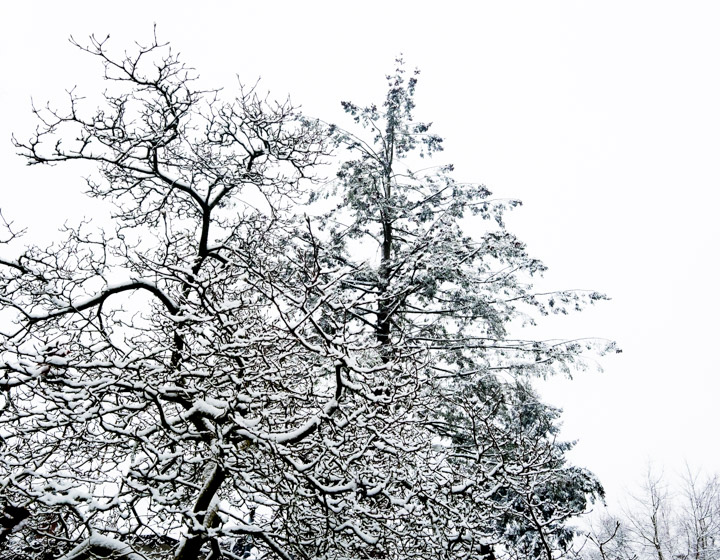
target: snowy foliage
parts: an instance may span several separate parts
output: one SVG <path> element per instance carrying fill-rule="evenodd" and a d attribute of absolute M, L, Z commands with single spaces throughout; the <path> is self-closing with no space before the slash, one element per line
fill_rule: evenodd
<path fill-rule="evenodd" d="M 31 165 L 80 160 L 95 164 L 98 172 L 88 183 L 88 194 L 116 205 L 111 232 L 85 224 L 67 229 L 65 238 L 49 248 L 29 247 L 12 257 L 0 257 L 0 301 L 5 321 L 0 335 L 2 544 L 7 558 L 246 558 L 554 558 L 573 536 L 566 522 L 603 491 L 592 474 L 564 463 L 569 444 L 556 442 L 558 411 L 539 403 L 528 378 L 573 369 L 592 342 L 519 340 L 508 335 L 511 323 L 580 308 L 604 297 L 596 293 L 536 294 L 528 281 L 545 269 L 503 225 L 502 215 L 518 201 L 494 201 L 485 187 L 454 182 L 451 167 L 412 172 L 410 166 L 442 149 L 442 140 L 412 118 L 415 80 L 399 65 L 382 106 L 343 105 L 358 125 L 354 133 L 301 116 L 290 104 L 273 104 L 242 88 L 234 101 L 223 101 L 219 92 L 194 90 L 195 76 L 168 47 L 155 42 L 117 59 L 95 38 L 83 49 L 103 63 L 108 84 L 103 107 L 91 112 L 73 91 L 66 109 L 39 109 L 37 134 L 16 144 Z M 329 161 L 339 170 L 334 181 L 317 181 Z M 8 247 L 17 243 L 8 225 Z"/>

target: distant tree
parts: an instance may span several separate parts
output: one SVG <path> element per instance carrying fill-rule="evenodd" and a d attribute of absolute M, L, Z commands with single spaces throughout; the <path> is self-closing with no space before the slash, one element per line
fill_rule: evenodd
<path fill-rule="evenodd" d="M 684 476 L 680 499 L 679 523 L 680 545 L 683 549 L 683 556 L 688 560 L 711 560 L 720 556 L 720 476 L 716 474 L 704 477 L 688 467 Z"/>
<path fill-rule="evenodd" d="M 121 558 L 366 558 L 555 557 L 573 536 L 565 522 L 602 491 L 592 474 L 565 464 L 567 445 L 556 441 L 558 411 L 539 403 L 527 378 L 571 369 L 589 344 L 516 340 L 508 335 L 511 322 L 537 314 L 563 313 L 604 298 L 596 293 L 535 294 L 527 279 L 545 269 L 503 225 L 502 214 L 517 201 L 493 201 L 487 188 L 454 182 L 449 165 L 434 171 L 411 171 L 406 165 L 440 150 L 442 140 L 413 118 L 415 79 L 398 66 L 382 107 L 343 104 L 361 127 L 355 134 L 302 116 L 288 104 L 274 104 L 243 88 L 232 102 L 195 87 L 195 73 L 158 41 L 118 58 L 109 53 L 106 42 L 94 39 L 82 49 L 102 61 L 108 86 L 102 108 L 89 112 L 74 91 L 66 108 L 35 110 L 40 122 L 35 136 L 15 144 L 31 165 L 82 161 L 96 165 L 99 174 L 88 180 L 88 194 L 115 205 L 112 230 L 84 224 L 65 228 L 65 237 L 49 248 L 29 247 L 15 257 L 0 257 L 1 351 L 0 469 L 4 557 Z M 332 156 L 338 163 L 337 179 L 325 190 L 313 177 Z M 479 220 L 478 238 L 465 233 L 468 219 Z M 5 244 L 15 245 L 17 235 L 8 224 Z"/>
<path fill-rule="evenodd" d="M 610 514 L 604 514 L 592 524 L 592 529 L 586 536 L 585 541 L 579 540 L 582 544 L 577 556 L 583 559 L 602 560 L 638 560 L 639 557 L 633 546 L 625 523 Z"/>
<path fill-rule="evenodd" d="M 608 560 L 713 560 L 720 554 L 720 480 L 717 475 L 703 477 L 698 473 L 688 469 L 673 492 L 663 475 L 649 468 L 642 492 L 632 496 L 632 503 L 622 515 L 602 518 L 599 526 L 589 534 L 590 545 L 585 552 L 585 558 Z"/>
<path fill-rule="evenodd" d="M 675 547 L 675 538 L 671 517 L 673 513 L 670 503 L 669 491 L 661 476 L 654 473 L 649 468 L 642 494 L 633 497 L 635 504 L 633 512 L 628 515 L 629 527 L 629 532 L 635 545 L 646 555 L 661 560 L 671 559 L 674 555 Z"/>

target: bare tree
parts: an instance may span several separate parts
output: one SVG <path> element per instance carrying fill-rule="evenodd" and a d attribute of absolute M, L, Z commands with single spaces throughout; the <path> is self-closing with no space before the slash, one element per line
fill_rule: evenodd
<path fill-rule="evenodd" d="M 669 560 L 673 557 L 675 549 L 675 536 L 672 530 L 671 510 L 669 491 L 661 473 L 657 474 L 648 468 L 646 481 L 641 494 L 633 497 L 634 509 L 628 513 L 629 531 L 639 549 L 649 556 L 661 560 Z"/>
<path fill-rule="evenodd" d="M 705 477 L 687 467 L 684 475 L 680 478 L 675 490 L 671 492 L 669 484 L 663 475 L 649 469 L 644 487 L 641 492 L 633 496 L 631 506 L 619 517 L 606 516 L 600 519 L 599 527 L 595 527 L 588 536 L 591 545 L 585 551 L 585 557 L 609 559 L 667 560 L 714 559 L 718 557 L 718 544 L 720 540 L 720 488 L 717 475 Z"/>
<path fill-rule="evenodd" d="M 579 554 L 582 558 L 588 558 L 594 560 L 638 560 L 639 557 L 633 546 L 625 524 L 615 517 L 610 515 L 604 515 L 594 522 L 581 547 Z"/>
<path fill-rule="evenodd" d="M 105 42 L 92 37 L 89 46 L 76 45 L 103 63 L 108 84 L 103 106 L 90 112 L 73 90 L 64 109 L 37 109 L 38 132 L 15 145 L 30 164 L 91 163 L 100 173 L 87 181 L 89 195 L 114 204 L 113 230 L 81 225 L 66 228 L 64 238 L 49 248 L 29 247 L 15 257 L 0 258 L 0 303 L 13 320 L 0 334 L 0 431 L 4 446 L 0 475 L 5 520 L 2 545 L 11 557 L 114 558 L 366 558 L 555 557 L 573 535 L 564 523 L 603 491 L 591 473 L 564 464 L 568 444 L 556 442 L 558 412 L 539 403 L 526 376 L 570 370 L 590 343 L 510 339 L 506 325 L 527 313 L 564 312 L 604 298 L 596 293 L 535 294 L 526 278 L 545 269 L 503 225 L 502 212 L 517 202 L 492 201 L 486 188 L 455 183 L 447 166 L 432 175 L 398 166 L 420 147 L 429 156 L 442 142 L 412 118 L 415 77 L 407 81 L 401 66 L 391 78 L 383 110 L 345 105 L 370 138 L 302 117 L 289 103 L 274 104 L 243 88 L 229 103 L 216 92 L 194 88 L 196 74 L 156 40 L 121 57 L 111 55 Z M 325 193 L 338 207 L 318 219 L 304 214 L 321 192 L 312 175 L 337 147 L 343 147 L 335 191 Z M 495 224 L 477 241 L 464 234 L 461 220 L 470 214 Z M 17 235 L 8 224 L 6 244 L 15 245 Z M 381 246 L 379 259 L 373 259 L 372 243 Z"/>
<path fill-rule="evenodd" d="M 683 549 L 681 556 L 685 559 L 710 560 L 717 558 L 720 553 L 720 480 L 717 474 L 704 478 L 687 465 L 680 494 L 680 507 L 678 513 L 678 528 L 680 544 Z"/>

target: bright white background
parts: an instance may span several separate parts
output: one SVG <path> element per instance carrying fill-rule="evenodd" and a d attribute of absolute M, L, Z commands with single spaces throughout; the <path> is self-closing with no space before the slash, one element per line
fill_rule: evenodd
<path fill-rule="evenodd" d="M 60 100 L 67 87 L 91 94 L 100 88 L 98 63 L 69 45 L 68 36 L 84 41 L 89 34 L 108 35 L 117 49 L 149 39 L 155 21 L 160 39 L 170 41 L 201 74 L 206 85 L 232 87 L 236 73 L 245 84 L 262 77 L 262 87 L 280 99 L 289 94 L 309 114 L 330 121 L 341 119 L 339 100 L 381 101 L 385 75 L 399 53 L 422 71 L 417 98 L 419 119 L 434 121 L 435 132 L 446 137 L 446 157 L 455 163 L 458 179 L 484 183 L 499 196 L 521 198 L 525 204 L 510 218 L 510 226 L 550 268 L 545 285 L 557 288 L 589 288 L 607 292 L 613 300 L 571 319 L 550 322 L 542 332 L 568 337 L 593 336 L 617 339 L 625 353 L 600 360 L 605 372 L 579 373 L 573 381 L 555 380 L 542 386 L 547 399 L 565 409 L 563 438 L 580 439 L 571 460 L 596 472 L 607 487 L 610 503 L 621 500 L 625 488 L 634 488 L 651 460 L 671 474 L 687 463 L 711 472 L 720 470 L 717 405 L 720 394 L 716 345 L 718 337 L 718 260 L 720 181 L 720 4 L 710 1 L 512 1 L 440 2 L 244 1 L 149 1 L 139 2 L 12 2 L 0 7 L 0 207 L 6 216 L 46 237 L 67 218 L 93 214 L 80 195 L 82 170 L 26 168 L 9 143 L 11 131 L 25 138 L 34 127 L 29 101 Z"/>

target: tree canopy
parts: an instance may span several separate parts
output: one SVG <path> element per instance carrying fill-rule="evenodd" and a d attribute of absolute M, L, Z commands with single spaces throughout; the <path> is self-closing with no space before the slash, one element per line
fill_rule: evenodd
<path fill-rule="evenodd" d="M 5 321 L 0 335 L 2 548 L 12 558 L 283 558 L 555 558 L 574 535 L 567 522 L 603 492 L 592 473 L 565 463 L 570 444 L 557 441 L 559 411 L 540 402 L 530 379 L 578 367 L 583 351 L 613 349 L 591 342 L 517 339 L 519 325 L 541 315 L 578 310 L 605 297 L 594 292 L 535 293 L 530 281 L 545 268 L 504 225 L 503 214 L 520 202 L 494 199 L 487 187 L 454 181 L 452 165 L 429 167 L 428 159 L 443 149 L 442 139 L 413 117 L 417 75 L 399 62 L 380 105 L 342 104 L 355 125 L 343 128 L 303 115 L 289 103 L 272 103 L 252 88 L 240 88 L 235 98 L 197 87 L 196 74 L 167 46 L 156 41 L 119 56 L 94 36 L 82 49 L 102 63 L 108 86 L 101 107 L 92 108 L 73 90 L 65 107 L 37 109 L 37 133 L 15 144 L 29 164 L 91 163 L 96 171 L 87 181 L 88 195 L 113 204 L 113 223 L 68 226 L 63 238 L 48 248 L 30 246 L 14 252 L 19 236 L 8 223 L 0 265 L 0 303 Z"/>

